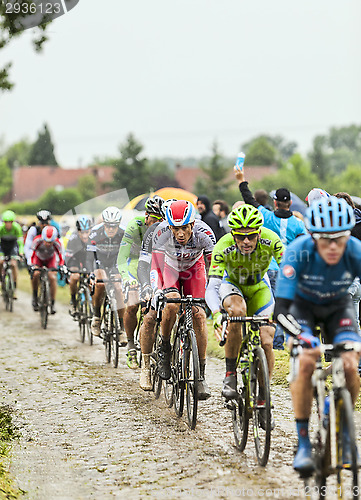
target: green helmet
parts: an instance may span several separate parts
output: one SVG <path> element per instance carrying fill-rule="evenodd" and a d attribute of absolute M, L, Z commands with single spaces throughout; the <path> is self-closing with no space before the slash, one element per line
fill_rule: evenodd
<path fill-rule="evenodd" d="M 10 210 L 6 210 L 2 215 L 2 219 L 4 222 L 15 221 L 16 216 L 14 212 Z"/>
<path fill-rule="evenodd" d="M 258 209 L 253 206 L 248 204 L 245 204 L 232 211 L 228 217 L 228 224 L 232 231 L 239 229 L 246 228 L 259 229 L 264 223 L 263 217 L 261 213 Z"/>

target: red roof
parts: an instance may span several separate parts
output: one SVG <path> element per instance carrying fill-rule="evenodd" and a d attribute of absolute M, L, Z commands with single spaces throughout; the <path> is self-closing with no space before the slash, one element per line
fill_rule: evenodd
<path fill-rule="evenodd" d="M 13 190 L 12 200 L 22 202 L 28 200 L 36 200 L 47 190 L 52 187 L 60 186 L 63 188 L 76 187 L 80 178 L 87 175 L 95 176 L 96 182 L 97 195 L 103 194 L 107 191 L 102 185 L 112 181 L 114 167 L 110 166 L 94 167 L 71 169 L 64 169 L 60 167 L 48 166 L 26 166 L 15 169 L 13 176 Z"/>

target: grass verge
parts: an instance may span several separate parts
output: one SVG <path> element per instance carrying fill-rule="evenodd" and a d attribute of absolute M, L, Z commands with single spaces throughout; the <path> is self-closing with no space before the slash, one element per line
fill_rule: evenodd
<path fill-rule="evenodd" d="M 15 487 L 13 480 L 8 471 L 9 453 L 12 441 L 18 437 L 17 429 L 15 427 L 12 420 L 11 410 L 8 406 L 4 405 L 0 407 L 0 499 L 19 499 L 24 492 Z"/>

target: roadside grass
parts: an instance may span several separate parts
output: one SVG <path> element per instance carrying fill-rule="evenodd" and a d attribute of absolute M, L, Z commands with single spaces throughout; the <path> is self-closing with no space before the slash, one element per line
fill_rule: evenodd
<path fill-rule="evenodd" d="M 26 269 L 22 269 L 19 271 L 17 285 L 19 289 L 32 295 L 32 292 L 30 278 L 28 271 Z M 69 288 L 67 285 L 63 287 L 58 286 L 57 291 L 56 300 L 63 304 L 68 305 L 70 301 L 70 295 Z"/>
<path fill-rule="evenodd" d="M 0 498 L 9 499 L 19 499 L 24 492 L 20 490 L 14 485 L 14 481 L 8 471 L 8 465 L 9 461 L 8 457 L 11 448 L 11 444 L 13 440 L 18 438 L 17 430 L 12 421 L 11 410 L 8 406 L 2 405 L 0 408 Z"/>

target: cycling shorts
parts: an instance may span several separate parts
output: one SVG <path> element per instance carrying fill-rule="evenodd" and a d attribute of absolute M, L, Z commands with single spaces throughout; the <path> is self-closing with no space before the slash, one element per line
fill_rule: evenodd
<path fill-rule="evenodd" d="M 174 291 L 181 292 L 181 287 L 183 287 L 183 296 L 190 295 L 196 298 L 205 298 L 205 293 L 207 281 L 206 271 L 204 259 L 199 259 L 192 267 L 185 271 L 180 272 L 172 268 L 166 264 L 164 265 L 163 278 L 163 290 L 165 294 Z"/>
<path fill-rule="evenodd" d="M 8 245 L 4 244 L 0 244 L 0 257 L 6 256 L 13 257 L 17 257 L 19 254 L 19 249 L 17 244 L 13 245 L 14 244 Z"/>
<path fill-rule="evenodd" d="M 40 259 L 37 255 L 34 255 L 32 258 L 32 265 L 34 265 L 40 267 L 44 266 L 48 268 L 56 268 L 57 266 L 57 257 L 55 253 L 54 254 L 50 259 L 44 260 Z"/>
<path fill-rule="evenodd" d="M 223 278 L 219 292 L 222 306 L 225 299 L 230 296 L 235 295 L 243 297 L 247 306 L 247 314 L 251 316 L 255 315 L 260 316 L 270 316 L 273 314 L 274 306 L 274 298 L 272 293 L 269 279 L 266 273 L 260 282 L 254 285 L 237 285 L 228 278 L 229 277 Z"/>
<path fill-rule="evenodd" d="M 357 334 L 358 330 L 354 307 L 351 297 L 348 295 L 340 299 L 323 305 L 315 304 L 298 296 L 297 295 L 290 308 L 290 312 L 306 331 L 313 334 L 317 324 L 323 327 L 323 337 L 326 343 L 333 343 L 336 336 L 338 336 L 337 341 L 340 341 L 340 335 L 342 332 L 342 341 L 361 341 L 361 337 Z"/>

